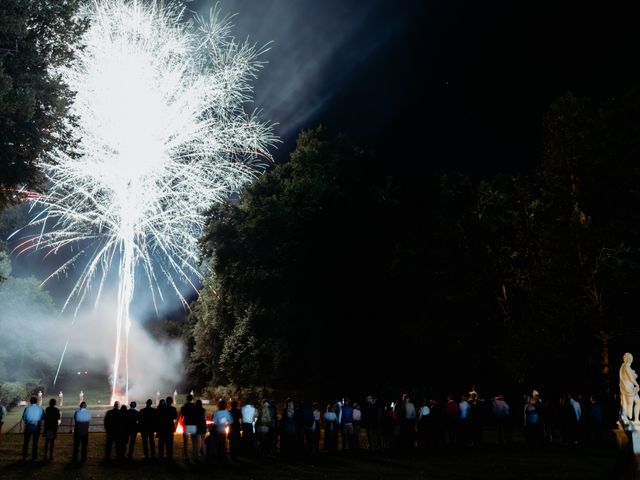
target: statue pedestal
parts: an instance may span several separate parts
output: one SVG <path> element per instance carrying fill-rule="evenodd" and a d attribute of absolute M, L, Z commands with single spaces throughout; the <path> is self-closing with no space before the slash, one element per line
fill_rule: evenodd
<path fill-rule="evenodd" d="M 633 465 L 632 470 L 633 474 L 632 478 L 636 480 L 640 480 L 640 423 L 625 421 L 622 420 L 618 421 L 618 427 L 614 431 L 616 438 L 618 449 L 625 455 L 632 455 L 633 459 Z"/>

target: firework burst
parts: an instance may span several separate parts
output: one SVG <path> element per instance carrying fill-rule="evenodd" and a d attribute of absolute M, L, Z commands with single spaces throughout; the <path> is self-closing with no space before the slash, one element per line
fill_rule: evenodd
<path fill-rule="evenodd" d="M 270 126 L 260 121 L 256 112 L 244 112 L 252 92 L 250 82 L 262 64 L 256 58 L 263 52 L 252 44 L 236 42 L 230 35 L 230 17 L 222 17 L 215 8 L 208 19 L 198 16 L 187 19 L 187 12 L 179 4 L 157 1 L 101 0 L 93 2 L 84 12 L 91 23 L 72 65 L 58 72 L 76 95 L 71 111 L 74 121 L 68 125 L 78 142 L 72 151 L 56 150 L 42 167 L 51 183 L 48 193 L 35 199 L 35 205 L 43 210 L 30 222 L 40 232 L 19 245 L 19 251 L 41 249 L 56 252 L 73 244 L 75 253 L 52 273 L 50 278 L 64 273 L 73 263 L 83 268 L 64 305 L 65 310 L 73 302 L 77 311 L 93 284 L 96 288 L 96 304 L 112 267 L 118 271 L 118 300 L 112 397 L 120 395 L 118 384 L 124 362 L 124 397 L 128 397 L 128 336 L 136 270 L 144 273 L 154 305 L 163 296 L 158 280 L 164 278 L 184 304 L 179 285 L 199 277 L 197 241 L 203 230 L 204 212 L 252 179 L 260 167 L 270 159 L 268 148 L 275 140 Z"/>

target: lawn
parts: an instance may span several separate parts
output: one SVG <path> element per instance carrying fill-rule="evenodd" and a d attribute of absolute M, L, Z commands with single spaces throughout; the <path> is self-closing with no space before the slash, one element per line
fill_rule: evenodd
<path fill-rule="evenodd" d="M 141 441 L 137 442 L 133 461 L 123 465 L 106 465 L 102 459 L 105 437 L 103 433 L 91 433 L 89 444 L 89 457 L 87 463 L 75 466 L 70 464 L 72 436 L 68 434 L 59 434 L 53 461 L 20 461 L 22 436 L 18 434 L 7 434 L 0 437 L 0 478 L 4 480 L 29 478 L 38 479 L 77 479 L 110 480 L 125 479 L 148 480 L 205 478 L 228 479 L 307 479 L 446 479 L 492 480 L 531 479 L 572 479 L 581 480 L 615 478 L 617 452 L 613 446 L 598 448 L 573 448 L 555 444 L 533 452 L 520 443 L 508 448 L 488 444 L 479 450 L 459 451 L 445 450 L 437 454 L 391 457 L 382 454 L 370 456 L 366 451 L 356 454 L 342 453 L 331 455 L 322 453 L 295 461 L 286 461 L 276 457 L 257 460 L 242 459 L 223 465 L 198 463 L 191 465 L 182 462 L 182 439 L 176 436 L 175 463 L 173 467 L 157 462 L 142 462 Z M 41 437 L 40 450 L 41 455 L 44 441 Z"/>

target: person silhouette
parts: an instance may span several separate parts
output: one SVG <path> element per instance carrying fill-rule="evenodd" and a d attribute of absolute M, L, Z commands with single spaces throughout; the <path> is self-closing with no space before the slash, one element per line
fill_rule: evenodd
<path fill-rule="evenodd" d="M 45 443 L 44 447 L 45 453 L 45 459 L 53 460 L 53 455 L 54 445 L 61 416 L 59 409 L 56 406 L 56 400 L 52 398 L 49 403 L 49 407 L 45 410 L 44 425 L 44 429 Z"/>
<path fill-rule="evenodd" d="M 33 396 L 30 399 L 30 405 L 25 408 L 22 416 L 22 420 L 25 425 L 22 455 L 22 459 L 26 461 L 28 446 L 31 439 L 32 441 L 32 459 L 36 460 L 37 458 L 38 442 L 40 434 L 40 424 L 44 418 L 45 414 L 41 406 L 37 405 L 37 397 Z"/>
<path fill-rule="evenodd" d="M 79 450 L 81 450 L 81 461 L 85 462 L 87 458 L 87 453 L 89 429 L 91 419 L 91 415 L 86 406 L 86 402 L 81 402 L 78 410 L 74 414 L 74 427 L 73 446 L 72 461 L 73 463 L 77 462 Z"/>

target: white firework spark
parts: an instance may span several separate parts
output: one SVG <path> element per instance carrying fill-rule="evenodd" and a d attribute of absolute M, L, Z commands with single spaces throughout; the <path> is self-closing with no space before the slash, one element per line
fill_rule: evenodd
<path fill-rule="evenodd" d="M 184 304 L 178 285 L 201 275 L 198 269 L 198 239 L 203 232 L 204 213 L 253 178 L 258 168 L 271 158 L 268 149 L 276 140 L 269 126 L 244 110 L 252 92 L 249 82 L 262 64 L 256 58 L 263 52 L 252 44 L 236 42 L 230 35 L 230 17 L 221 18 L 218 8 L 212 10 L 209 20 L 196 16 L 188 21 L 183 6 L 162 1 L 96 0 L 85 12 L 91 23 L 73 64 L 59 72 L 76 95 L 71 112 L 76 120 L 70 127 L 79 142 L 72 152 L 56 150 L 43 167 L 52 187 L 35 202 L 45 208 L 29 224 L 38 226 L 40 233 L 20 244 L 20 251 L 44 248 L 54 253 L 71 244 L 80 248 L 48 278 L 64 273 L 71 265 L 87 261 L 63 308 L 76 301 L 76 312 L 93 284 L 97 285 L 96 304 L 112 266 L 117 266 L 119 279 L 112 398 L 118 396 L 118 378 L 124 361 L 125 401 L 128 394 L 128 337 L 136 269 L 143 270 L 154 302 L 163 296 L 157 280 L 165 278 Z"/>

